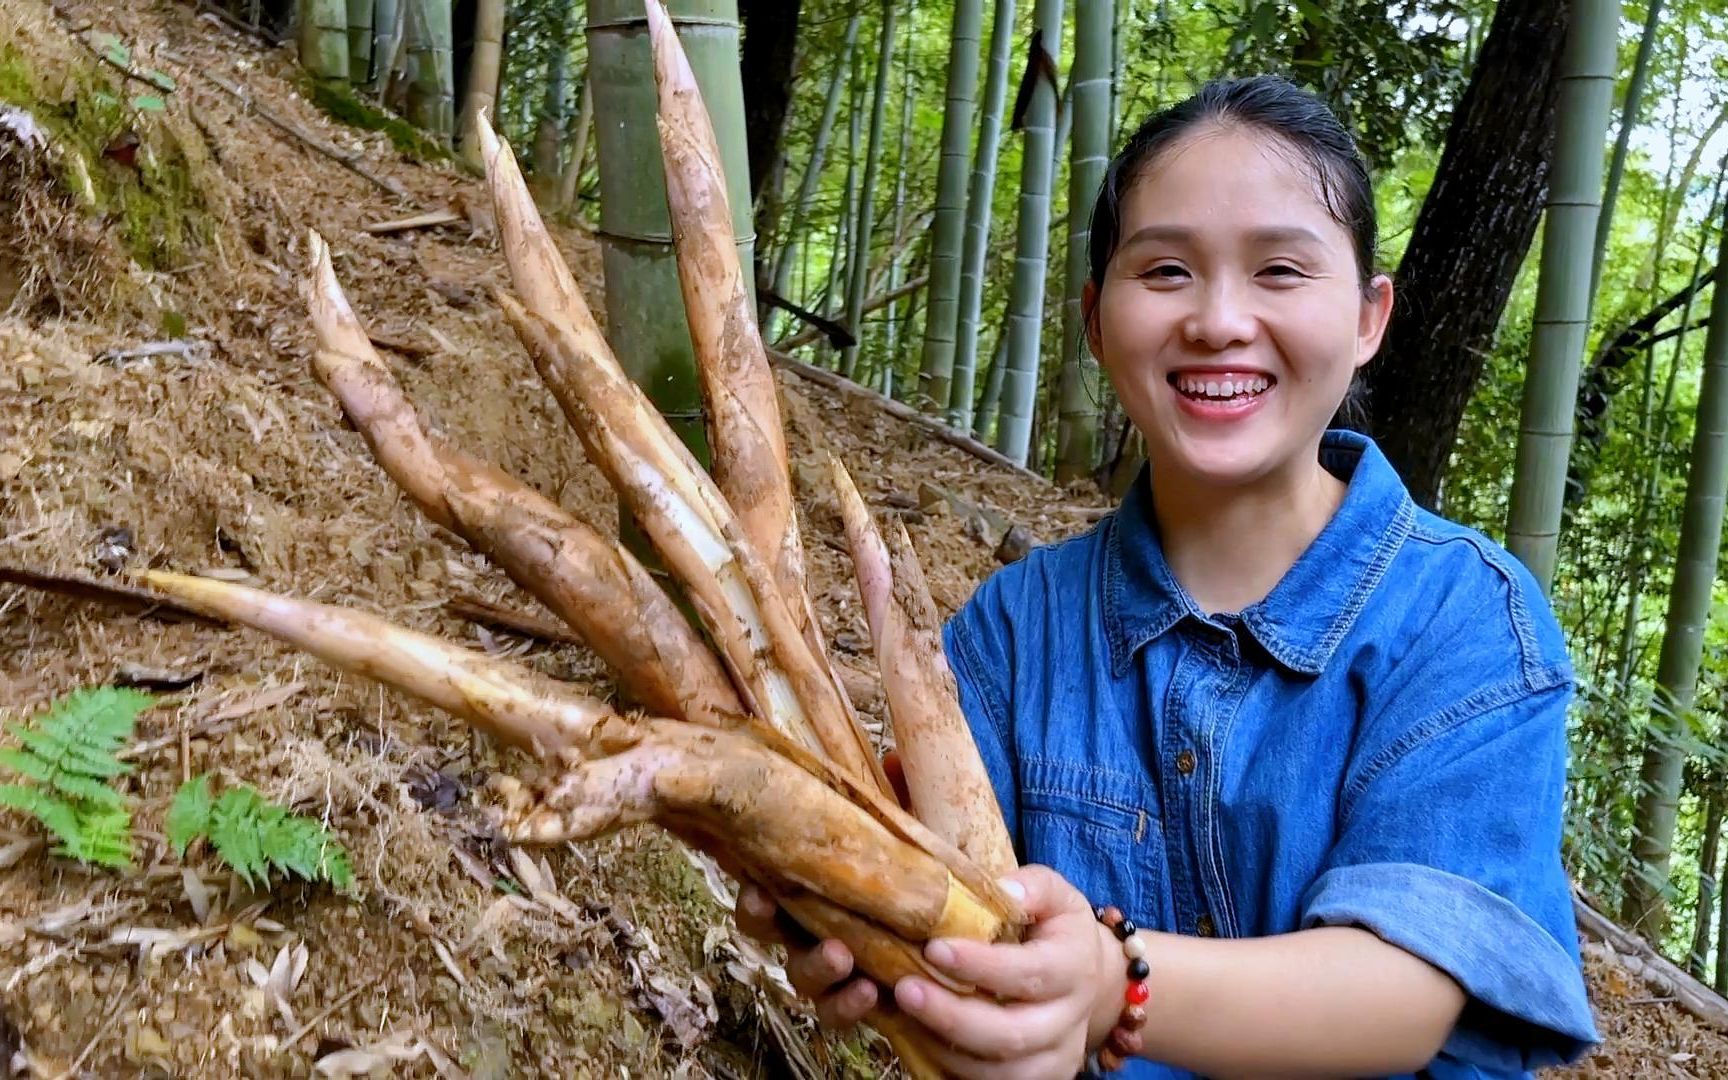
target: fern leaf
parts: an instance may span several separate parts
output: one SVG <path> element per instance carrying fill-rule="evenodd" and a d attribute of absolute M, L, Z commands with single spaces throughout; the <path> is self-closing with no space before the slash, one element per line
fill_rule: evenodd
<path fill-rule="evenodd" d="M 124 808 L 95 808 L 79 815 L 77 836 L 57 849 L 57 853 L 68 855 L 86 863 L 121 869 L 130 868 L 132 860 L 132 844 L 130 832 L 130 816 Z"/>
<path fill-rule="evenodd" d="M 221 858 L 254 887 L 267 879 L 268 867 L 264 856 L 258 818 L 254 808 L 257 798 L 246 789 L 236 788 L 225 792 L 217 799 L 210 817 L 209 837 Z"/>
<path fill-rule="evenodd" d="M 213 804 L 207 775 L 201 774 L 182 785 L 172 803 L 166 819 L 166 837 L 178 856 L 183 856 L 193 839 L 208 832 Z"/>
<path fill-rule="evenodd" d="M 12 747 L 0 748 L 0 764 L 20 775 L 44 784 L 51 783 L 56 771 L 51 763 L 32 753 Z M 20 734 L 19 729 L 11 729 L 14 734 Z"/>
<path fill-rule="evenodd" d="M 79 835 L 80 823 L 76 810 L 69 802 L 37 788 L 16 784 L 0 784 L 0 805 L 10 806 L 33 816 L 65 845 L 75 843 Z"/>

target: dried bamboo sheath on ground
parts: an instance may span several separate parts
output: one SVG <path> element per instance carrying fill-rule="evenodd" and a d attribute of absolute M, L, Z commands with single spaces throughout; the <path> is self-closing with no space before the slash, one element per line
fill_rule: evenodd
<path fill-rule="evenodd" d="M 328 250 L 314 233 L 307 294 L 318 341 L 314 366 L 387 472 L 432 521 L 456 533 L 566 622 L 610 664 L 649 715 L 625 715 L 532 671 L 355 612 L 212 581 L 152 571 L 145 582 L 195 609 L 275 634 L 331 663 L 419 697 L 536 755 L 545 770 L 537 783 L 495 779 L 502 829 L 523 843 L 586 839 L 626 825 L 653 822 L 767 886 L 809 932 L 846 941 L 864 971 L 887 984 L 911 972 L 941 979 L 922 960 L 921 943 L 936 935 L 998 940 L 1017 936 L 1025 920 L 995 879 L 1014 865 L 1012 847 L 942 656 L 935 611 L 904 530 L 881 535 L 843 467 L 833 470 L 895 733 L 912 793 L 912 813 L 894 803 L 885 775 L 828 657 L 807 589 L 775 388 L 738 261 L 712 131 L 680 47 L 657 3 L 649 1 L 662 139 L 681 280 L 707 404 L 716 469 L 710 478 L 618 365 L 537 213 L 510 150 L 479 116 L 477 132 L 516 297 L 501 293 L 497 300 L 580 439 L 691 601 L 707 641 L 631 554 L 520 482 L 428 434 L 337 285 Z M 914 1076 L 937 1076 L 917 1034 L 891 1012 L 875 1017 Z"/>

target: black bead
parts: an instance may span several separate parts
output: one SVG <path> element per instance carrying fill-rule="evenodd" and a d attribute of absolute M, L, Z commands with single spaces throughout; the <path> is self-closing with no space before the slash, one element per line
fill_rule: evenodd
<path fill-rule="evenodd" d="M 1128 965 L 1127 974 L 1130 981 L 1139 981 L 1145 979 L 1149 973 L 1149 965 L 1144 958 L 1133 958 Z"/>
<path fill-rule="evenodd" d="M 1125 940 L 1137 932 L 1137 927 L 1130 919 L 1124 918 L 1122 922 L 1115 928 L 1115 933 L 1119 940 Z"/>

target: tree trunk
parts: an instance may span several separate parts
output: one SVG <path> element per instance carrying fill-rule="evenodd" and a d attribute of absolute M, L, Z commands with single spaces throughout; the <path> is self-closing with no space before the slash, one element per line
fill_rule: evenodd
<path fill-rule="evenodd" d="M 1658 28 L 1663 0 L 1647 0 L 1648 7 L 1633 70 L 1626 90 L 1622 113 L 1603 193 L 1601 209 L 1596 226 L 1591 267 L 1590 295 L 1593 303 L 1599 289 L 1602 269 L 1632 131 L 1637 126 L 1643 90 L 1651 54 Z"/>
<path fill-rule="evenodd" d="M 930 253 L 930 278 L 918 390 L 912 397 L 916 404 L 920 395 L 939 411 L 949 400 L 953 372 L 961 250 L 965 230 L 967 150 L 970 142 L 977 81 L 982 18 L 982 0 L 955 0 L 947 73 L 947 86 L 937 184 L 937 198 Z"/>
<path fill-rule="evenodd" d="M 1714 906 L 1718 890 L 1717 859 L 1723 812 L 1723 793 L 1720 778 L 1711 777 L 1706 783 L 1706 818 L 1699 857 L 1698 874 L 1699 882 L 1693 942 L 1688 957 L 1687 968 L 1694 978 L 1704 981 L 1711 947 Z"/>
<path fill-rule="evenodd" d="M 999 406 L 1005 378 L 1007 349 L 1009 344 L 1009 335 L 1005 330 L 997 335 L 997 341 L 986 376 L 984 391 L 978 409 L 977 425 L 974 435 L 982 441 L 992 442 L 998 418 Z"/>
<path fill-rule="evenodd" d="M 1680 736 L 1693 705 L 1721 540 L 1724 498 L 1728 491 L 1728 226 L 1723 227 L 1697 410 L 1680 538 L 1657 677 L 1656 694 L 1644 756 L 1641 793 L 1634 821 L 1633 855 L 1647 871 L 1628 875 L 1624 916 L 1628 925 L 1659 941 L 1665 917 L 1663 898 L 1648 879 L 1661 879 L 1668 872 L 1685 750 Z"/>
<path fill-rule="evenodd" d="M 738 0 L 737 6 L 743 34 L 741 62 L 751 204 L 759 197 L 766 177 L 779 152 L 794 83 L 794 64 L 802 0 Z"/>
<path fill-rule="evenodd" d="M 947 407 L 950 423 L 962 431 L 972 429 L 984 266 L 993 220 L 995 183 L 1000 146 L 1002 113 L 1005 103 L 1016 6 L 1015 0 L 995 0 L 980 132 L 966 199 L 965 226 L 956 318 L 952 383 L 947 402 L 935 401 L 937 408 Z"/>
<path fill-rule="evenodd" d="M 589 73 L 597 138 L 600 179 L 600 221 L 608 334 L 626 371 L 645 391 L 683 441 L 706 463 L 707 455 L 702 402 L 671 240 L 663 167 L 656 123 L 657 96 L 641 0 L 590 0 L 586 6 Z M 754 265 L 736 10 L 728 0 L 674 0 L 668 5 L 715 129 L 742 267 Z"/>
<path fill-rule="evenodd" d="M 1453 115 L 1435 179 L 1419 213 L 1398 272 L 1399 307 L 1378 360 L 1369 366 L 1371 430 L 1421 505 L 1436 507 L 1459 424 L 1540 217 L 1547 181 L 1559 58 L 1570 12 L 1568 0 L 1503 0 L 1497 7 L 1474 74 Z"/>
<path fill-rule="evenodd" d="M 1090 475 L 1097 463 L 1099 383 L 1098 365 L 1087 344 L 1081 300 L 1089 269 L 1090 210 L 1098 192 L 1109 158 L 1112 39 L 1112 4 L 1098 2 L 1077 4 L 1075 11 L 1075 53 L 1069 88 L 1072 100 L 1072 157 L 1070 171 L 1066 282 L 1063 306 L 1062 355 L 1054 478 L 1059 484 Z"/>
<path fill-rule="evenodd" d="M 1063 0 L 1038 0 L 1029 63 L 1036 68 L 1024 126 L 1023 163 L 1018 213 L 1017 254 L 1011 288 L 1008 347 L 996 448 L 1018 464 L 1027 462 L 1033 414 L 1037 404 L 1047 263 L 1053 144 L 1058 92 L 1054 75 L 1063 25 Z"/>
<path fill-rule="evenodd" d="M 480 168 L 478 140 L 475 134 L 476 118 L 483 109 L 490 116 L 495 112 L 502 61 L 502 45 L 507 7 L 505 0 L 478 0 L 475 9 L 473 45 L 469 60 L 459 128 L 460 147 L 464 159 L 476 168 Z"/>
<path fill-rule="evenodd" d="M 805 231 L 814 193 L 818 185 L 840 105 L 846 94 L 861 16 L 855 12 L 848 20 L 840 57 L 831 74 L 823 112 L 813 140 L 811 154 L 797 191 L 785 241 L 776 254 L 772 290 L 782 298 L 788 295 L 794 256 L 801 250 L 808 254 L 809 245 L 800 240 Z M 765 334 L 771 341 L 778 336 L 777 319 Z M 810 297 L 801 295 L 799 301 L 808 303 Z"/>
<path fill-rule="evenodd" d="M 1530 357 L 1525 380 L 1516 463 L 1507 528 L 1507 546 L 1530 570 L 1545 593 L 1552 582 L 1573 428 L 1574 410 L 1589 313 L 1589 257 L 1602 191 L 1602 149 L 1616 77 L 1619 0 L 1578 0 L 1562 66 L 1554 173 L 1548 197 Z"/>
<path fill-rule="evenodd" d="M 346 84 L 350 79 L 347 0 L 301 0 L 298 41 L 300 64 L 317 80 L 336 84 Z"/>
<path fill-rule="evenodd" d="M 846 322 L 856 341 L 842 352 L 841 371 L 847 379 L 853 376 L 864 337 L 863 306 L 868 285 L 874 227 L 875 198 L 889 85 L 892 77 L 897 0 L 883 0 L 879 41 L 878 64 L 875 77 L 869 134 L 852 238 L 852 253 L 847 291 Z"/>

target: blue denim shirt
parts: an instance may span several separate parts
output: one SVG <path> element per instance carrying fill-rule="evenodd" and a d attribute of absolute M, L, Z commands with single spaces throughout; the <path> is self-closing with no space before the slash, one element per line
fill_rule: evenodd
<path fill-rule="evenodd" d="M 1023 861 L 1053 866 L 1097 904 L 1115 903 L 1143 927 L 1191 935 L 1256 937 L 1333 924 L 1361 926 L 1446 971 L 1469 995 L 1462 1019 L 1424 1077 L 1514 1077 L 1577 1057 L 1598 1038 L 1582 978 L 1571 897 L 1559 854 L 1572 674 L 1561 633 L 1541 592 L 1522 566 L 1484 536 L 1418 509 L 1378 447 L 1359 434 L 1328 432 L 1321 462 L 1349 486 L 1340 510 L 1270 594 L 1237 614 L 1208 615 L 1182 590 L 1162 556 L 1145 472 L 1119 509 L 1090 532 L 1034 552 L 990 577 L 947 625 L 943 636 L 961 699 Z M 1124 1073 L 1134 1078 L 1190 1076 L 1183 1071 L 1137 1060 Z"/>

